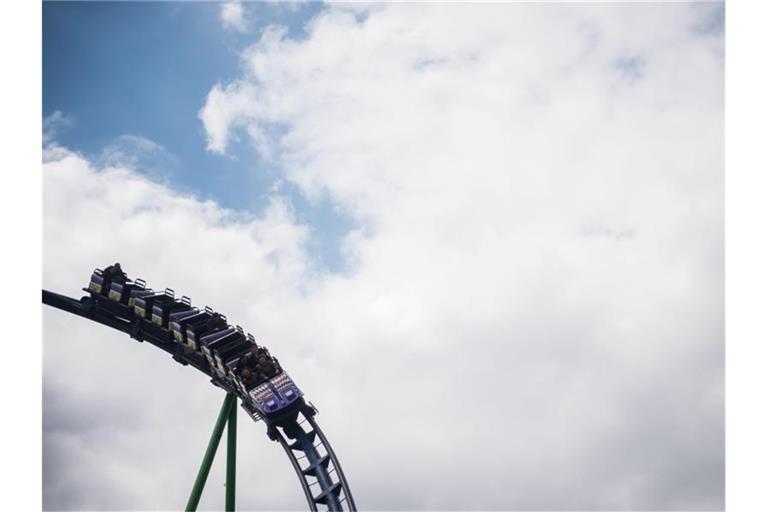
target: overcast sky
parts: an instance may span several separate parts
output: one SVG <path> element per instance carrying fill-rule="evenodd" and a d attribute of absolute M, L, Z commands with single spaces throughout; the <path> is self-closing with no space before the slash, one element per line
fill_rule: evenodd
<path fill-rule="evenodd" d="M 723 4 L 378 4 L 44 3 L 44 287 L 78 297 L 93 267 L 120 261 L 130 276 L 145 278 L 154 288 L 170 287 L 222 312 L 267 345 L 320 411 L 319 420 L 339 456 L 360 509 L 675 509 L 722 509 L 724 501 L 723 167 Z M 99 326 L 46 307 L 44 314 L 43 502 L 46 509 L 177 509 L 184 506 L 223 396 L 202 374 L 176 364 L 164 353 Z M 300 509 L 303 494 L 281 449 L 241 413 L 238 460 L 238 509 Z M 200 508 L 223 507 L 223 450 L 212 471 Z"/>

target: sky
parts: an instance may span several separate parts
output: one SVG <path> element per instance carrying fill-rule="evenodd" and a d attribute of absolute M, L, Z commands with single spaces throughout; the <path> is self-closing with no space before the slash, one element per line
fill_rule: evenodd
<path fill-rule="evenodd" d="M 43 9 L 43 235 L 45 288 L 77 297 L 93 267 L 120 261 L 128 272 L 157 288 L 169 286 L 221 311 L 266 343 L 320 411 L 318 420 L 335 446 L 360 509 L 715 510 L 724 506 L 723 159 L 723 4 L 408 4 L 45 2 Z M 223 396 L 203 376 L 126 337 L 57 311 L 44 309 L 43 503 L 46 510 L 174 509 L 184 504 Z M 280 448 L 263 436 L 263 425 L 240 423 L 238 509 L 302 509 L 303 494 Z M 221 508 L 224 474 L 221 454 L 214 467 L 200 508 Z"/>
<path fill-rule="evenodd" d="M 251 42 L 258 27 L 266 23 L 279 23 L 294 37 L 304 37 L 303 25 L 322 7 L 319 3 L 309 2 L 292 6 L 256 2 L 233 12 L 241 15 L 236 25 L 226 23 L 219 4 L 211 2 L 43 2 L 43 115 L 49 117 L 59 112 L 58 142 L 107 165 L 126 158 L 144 175 L 167 183 L 176 190 L 213 200 L 225 207 L 254 212 L 262 211 L 269 202 L 269 195 L 279 176 L 273 162 L 265 162 L 250 144 L 233 145 L 225 159 L 213 154 L 200 144 L 205 132 L 197 119 L 197 113 L 212 83 L 236 79 L 240 69 L 240 50 Z M 316 227 L 311 240 L 320 265 L 337 270 L 343 267 L 335 247 L 337 241 L 352 222 L 326 201 L 309 202 L 288 183 L 279 185 L 291 199 L 302 219 Z"/>

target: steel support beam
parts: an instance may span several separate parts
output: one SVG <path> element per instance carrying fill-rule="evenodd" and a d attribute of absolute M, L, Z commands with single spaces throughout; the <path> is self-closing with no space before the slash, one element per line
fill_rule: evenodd
<path fill-rule="evenodd" d="M 223 431 L 225 425 L 231 415 L 231 411 L 235 409 L 236 395 L 232 393 L 228 393 L 225 398 L 223 403 L 213 431 L 190 496 L 184 511 L 191 512 L 196 511 L 199 501 L 214 459 Z"/>
<path fill-rule="evenodd" d="M 237 433 L 237 408 L 234 402 L 230 408 L 227 432 L 227 452 L 226 475 L 226 489 L 225 512 L 233 512 L 235 509 L 236 470 Z"/>

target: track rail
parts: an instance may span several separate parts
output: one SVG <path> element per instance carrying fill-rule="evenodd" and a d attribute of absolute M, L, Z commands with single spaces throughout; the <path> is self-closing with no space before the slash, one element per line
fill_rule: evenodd
<path fill-rule="evenodd" d="M 280 443 L 288 457 L 300 482 L 310 510 L 317 511 L 319 506 L 325 506 L 328 511 L 355 511 L 356 507 L 346 479 L 334 451 L 314 418 L 317 412 L 313 405 L 303 404 L 298 410 L 273 420 L 265 421 L 269 438 Z M 213 384 L 230 393 L 241 394 L 229 382 L 221 378 L 212 370 L 204 357 L 188 347 L 174 342 L 168 332 L 143 319 L 137 317 L 130 321 L 117 315 L 126 314 L 123 306 L 106 299 L 84 296 L 80 300 L 42 289 L 42 303 L 120 331 L 141 342 L 145 341 L 169 353 L 177 363 L 191 366 L 208 376 Z M 254 421 L 260 421 L 261 416 L 244 407 Z"/>
<path fill-rule="evenodd" d="M 292 422 L 271 428 L 268 434 L 279 441 L 285 451 L 302 483 L 302 487 L 312 510 L 318 510 L 317 505 L 325 505 L 330 511 L 356 510 L 356 506 L 340 465 L 331 446 L 314 418 L 316 409 L 309 407 L 301 410 L 297 419 Z M 289 444 L 288 439 L 294 441 Z"/>

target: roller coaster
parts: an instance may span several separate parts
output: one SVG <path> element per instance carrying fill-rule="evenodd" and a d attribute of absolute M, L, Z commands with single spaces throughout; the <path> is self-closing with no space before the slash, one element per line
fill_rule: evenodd
<path fill-rule="evenodd" d="M 168 288 L 158 291 L 148 288 L 142 279 L 129 279 L 118 262 L 103 269 L 94 269 L 87 287 L 82 290 L 88 293 L 79 300 L 46 290 L 42 290 L 42 300 L 45 304 L 120 331 L 141 342 L 146 342 L 170 354 L 177 363 L 195 368 L 209 377 L 211 383 L 227 393 L 186 508 L 189 512 L 196 509 L 225 425 L 228 429 L 226 492 L 226 510 L 234 510 L 236 431 L 236 399 L 241 399 L 241 406 L 253 421 L 264 422 L 269 439 L 278 442 L 284 450 L 300 482 L 310 510 L 355 511 L 356 506 L 340 464 L 330 444 L 315 420 L 317 410 L 267 349 L 239 326 L 230 325 L 225 316 L 208 307 L 201 309 L 194 307 L 188 297 L 177 298 L 174 291 Z"/>

